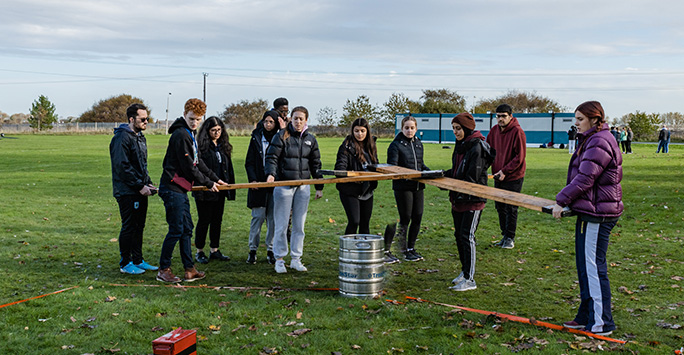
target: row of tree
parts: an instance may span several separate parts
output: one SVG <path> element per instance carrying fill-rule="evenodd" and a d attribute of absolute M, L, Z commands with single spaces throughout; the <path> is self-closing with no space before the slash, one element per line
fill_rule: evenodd
<path fill-rule="evenodd" d="M 394 126 L 394 118 L 396 113 L 457 113 L 466 111 L 466 98 L 455 91 L 447 89 L 427 89 L 422 91 L 422 95 L 419 100 L 411 100 L 402 93 L 393 93 L 383 104 L 373 104 L 367 95 L 360 95 L 355 100 L 347 99 L 343 107 L 342 115 L 338 115 L 335 109 L 327 106 L 320 109 L 317 114 L 319 125 L 347 127 L 358 117 L 367 118 L 373 126 L 390 128 Z M 475 113 L 493 112 L 500 103 L 506 103 L 512 106 L 515 113 L 531 113 L 562 112 L 570 110 L 553 100 L 533 92 L 510 91 L 500 96 L 489 99 L 481 99 L 473 105 L 470 112 Z M 662 114 L 637 111 L 609 121 L 612 125 L 629 126 L 635 134 L 635 140 L 650 140 L 657 134 L 653 127 L 664 124 L 677 130 L 684 130 L 684 114 L 676 112 Z M 124 114 L 127 107 L 135 102 L 145 104 L 143 99 L 126 94 L 123 94 L 100 100 L 75 120 L 79 122 L 125 122 Z M 46 96 L 42 95 L 32 103 L 30 114 L 15 114 L 10 116 L 0 111 L 0 123 L 19 123 L 26 121 L 36 130 L 49 130 L 58 119 L 55 107 Z M 226 124 L 239 125 L 248 125 L 256 123 L 269 108 L 268 102 L 262 98 L 251 101 L 241 100 L 224 107 L 219 116 Z"/>

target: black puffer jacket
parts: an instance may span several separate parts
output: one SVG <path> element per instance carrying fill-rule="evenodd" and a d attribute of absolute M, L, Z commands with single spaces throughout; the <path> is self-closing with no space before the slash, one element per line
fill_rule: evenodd
<path fill-rule="evenodd" d="M 281 130 L 273 138 L 267 152 L 266 159 L 265 172 L 267 176 L 272 175 L 279 181 L 286 180 L 297 180 L 323 177 L 319 171 L 321 167 L 320 152 L 316 138 L 306 130 L 301 133 L 296 132 L 290 122 L 285 129 Z M 315 185 L 316 190 L 322 190 L 324 185 Z M 288 137 L 285 136 L 287 132 Z"/>
<path fill-rule="evenodd" d="M 414 137 L 410 140 L 400 131 L 389 146 L 387 153 L 387 163 L 393 165 L 420 171 L 425 171 L 430 169 L 423 163 L 423 145 L 419 138 Z M 393 190 L 406 191 L 415 191 L 425 188 L 425 184 L 412 180 L 402 179 L 400 180 L 392 180 Z"/>
<path fill-rule="evenodd" d="M 207 167 L 209 169 L 216 174 L 219 179 L 229 184 L 235 184 L 235 178 L 233 165 L 231 157 L 226 155 L 222 147 L 214 145 L 212 141 L 206 146 L 200 147 L 200 159 Z M 218 201 L 219 199 L 226 198 L 229 200 L 235 200 L 236 195 L 235 190 L 224 190 L 217 193 L 209 191 L 196 191 L 191 193 L 196 200 L 205 201 Z"/>
<path fill-rule="evenodd" d="M 137 195 L 144 186 L 152 183 L 147 168 L 147 150 L 146 139 L 142 132 L 138 134 L 131 130 L 128 124 L 121 124 L 119 127 L 114 129 L 114 136 L 111 141 L 109 149 L 110 153 L 112 174 L 113 192 L 114 197 L 118 197 L 128 195 Z"/>
<path fill-rule="evenodd" d="M 263 134 L 264 131 L 262 119 L 253 131 L 251 137 L 245 160 L 245 165 L 248 181 L 265 182 L 267 177 L 265 173 L 264 161 Z M 273 188 L 261 188 L 257 189 L 248 189 L 247 208 L 266 207 L 268 196 L 273 190 Z"/>
<path fill-rule="evenodd" d="M 478 184 L 486 186 L 488 181 L 487 171 L 494 159 L 496 152 L 485 142 L 485 138 L 479 131 L 475 131 L 469 136 L 464 138 L 462 143 L 457 142 L 452 155 L 452 168 L 445 172 L 444 176 L 464 181 Z M 451 203 L 469 203 L 486 202 L 486 199 L 479 197 L 454 191 L 450 191 L 449 195 Z"/>
<path fill-rule="evenodd" d="M 181 193 L 187 192 L 171 180 L 176 174 L 197 186 L 204 186 L 211 188 L 215 182 L 219 180 L 215 173 L 208 169 L 201 159 L 196 166 L 194 163 L 193 136 L 189 133 L 189 128 L 184 118 L 177 118 L 168 130 L 171 135 L 163 162 L 163 170 L 160 181 L 160 188 L 165 187 L 173 191 Z"/>
<path fill-rule="evenodd" d="M 353 137 L 347 136 L 341 145 L 338 150 L 336 162 L 334 170 L 359 171 L 367 171 L 366 167 L 358 160 L 356 149 L 353 143 Z M 340 183 L 336 184 L 337 190 L 344 195 L 355 196 L 362 196 L 370 193 L 377 188 L 378 182 L 376 181 L 369 181 L 371 182 L 345 183 Z M 377 155 L 373 158 L 377 162 L 378 160 Z M 367 162 L 367 164 L 371 164 L 371 162 Z M 375 137 L 370 138 L 375 140 Z"/>

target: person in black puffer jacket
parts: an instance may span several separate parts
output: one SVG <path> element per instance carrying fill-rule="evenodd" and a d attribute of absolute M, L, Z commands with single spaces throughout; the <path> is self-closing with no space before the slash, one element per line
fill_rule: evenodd
<path fill-rule="evenodd" d="M 273 251 L 273 238 L 275 231 L 275 226 L 273 216 L 273 188 L 248 189 L 247 205 L 252 211 L 249 239 L 249 254 L 246 262 L 253 265 L 257 260 L 256 254 L 259 246 L 262 225 L 266 220 L 267 228 L 266 240 L 267 254 L 267 259 L 270 264 L 275 264 L 275 257 Z M 278 112 L 274 110 L 265 111 L 262 119 L 253 131 L 251 137 L 245 161 L 245 165 L 248 181 L 253 183 L 266 181 L 265 164 L 266 153 L 272 138 L 280 129 Z"/>
<path fill-rule="evenodd" d="M 222 254 L 219 249 L 222 221 L 225 204 L 225 200 L 235 200 L 235 190 L 225 190 L 217 193 L 209 191 L 196 191 L 192 193 L 196 203 L 198 218 L 195 234 L 196 261 L 205 265 L 211 259 L 226 261 L 231 259 L 227 256 Z M 231 157 L 232 149 L 224 123 L 217 116 L 211 116 L 205 120 L 199 130 L 197 141 L 200 152 L 199 156 L 201 161 L 222 180 L 230 185 L 235 183 L 234 170 Z M 207 232 L 210 228 L 210 254 L 208 258 L 203 250 L 205 245 Z"/>
<path fill-rule="evenodd" d="M 390 249 L 393 239 L 398 239 L 400 251 L 404 256 L 406 261 L 418 261 L 424 259 L 415 249 L 415 245 L 420 228 L 423 213 L 424 193 L 425 184 L 411 180 L 393 180 L 392 183 L 400 219 L 395 236 L 385 235 L 385 261 L 389 263 L 396 262 L 397 258 L 391 255 Z M 414 117 L 408 116 L 402 120 L 402 129 L 388 147 L 387 156 L 387 163 L 393 165 L 420 171 L 430 170 L 423 162 L 423 146 L 419 138 L 415 136 L 417 131 L 417 123 Z"/>
<path fill-rule="evenodd" d="M 456 143 L 452 157 L 452 168 L 444 173 L 446 177 L 487 186 L 487 171 L 495 157 L 495 151 L 489 147 L 480 131 L 475 130 L 476 124 L 472 115 L 468 113 L 461 113 L 452 119 L 452 127 L 456 139 Z M 454 224 L 454 235 L 456 240 L 462 273 L 452 281 L 455 285 L 449 288 L 456 291 L 465 291 L 477 288 L 474 278 L 476 258 L 476 245 L 475 234 L 485 205 L 486 199 L 468 194 L 450 191 L 449 196 L 452 207 L 451 211 Z"/>
<path fill-rule="evenodd" d="M 347 136 L 338 150 L 335 170 L 360 171 L 367 171 L 367 164 L 378 164 L 377 151 L 375 143 L 375 137 L 371 136 L 368 121 L 363 118 L 359 118 L 352 122 L 351 134 Z M 378 185 L 377 181 L 363 182 L 339 183 L 335 185 L 339 192 L 341 201 L 346 213 L 348 222 L 345 230 L 345 234 L 369 234 L 370 230 L 369 224 L 373 208 L 373 192 Z"/>
<path fill-rule="evenodd" d="M 268 149 L 266 157 L 266 166 L 267 182 L 272 182 L 276 180 L 296 180 L 313 178 L 322 178 L 320 171 L 321 166 L 320 153 L 316 139 L 313 135 L 307 132 L 308 109 L 299 105 L 292 110 L 292 118 L 287 127 L 274 136 Z M 279 186 L 274 188 L 273 196 L 274 202 L 274 217 L 276 229 L 274 237 L 274 252 L 276 259 L 275 270 L 279 273 L 286 273 L 284 258 L 288 253 L 288 244 L 286 234 L 290 212 L 292 212 L 292 230 L 290 251 L 292 257 L 290 267 L 298 271 L 308 271 L 301 261 L 305 234 L 304 227 L 310 196 L 310 184 L 299 186 Z M 323 185 L 315 185 L 316 191 L 315 198 L 319 200 L 322 196 Z"/>

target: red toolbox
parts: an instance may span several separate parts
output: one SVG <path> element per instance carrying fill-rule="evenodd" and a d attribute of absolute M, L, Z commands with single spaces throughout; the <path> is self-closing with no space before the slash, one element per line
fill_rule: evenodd
<path fill-rule="evenodd" d="M 183 329 L 179 327 L 173 331 L 166 334 L 158 338 L 153 341 L 153 354 L 158 355 L 196 355 L 196 331 Z"/>

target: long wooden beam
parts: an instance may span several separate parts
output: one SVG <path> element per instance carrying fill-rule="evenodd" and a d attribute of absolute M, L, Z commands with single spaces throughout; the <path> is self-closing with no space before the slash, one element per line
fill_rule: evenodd
<path fill-rule="evenodd" d="M 287 180 L 271 182 L 245 183 L 241 183 L 218 186 L 219 190 L 228 190 L 252 188 L 265 188 L 281 186 L 295 186 L 323 184 L 371 181 L 404 179 L 425 178 L 437 175 L 438 172 L 432 171 L 427 171 L 423 172 L 417 171 L 408 171 L 410 172 L 386 173 L 368 173 L 358 176 L 352 176 L 336 178 L 307 179 L 297 180 Z M 192 191 L 207 191 L 208 189 L 204 186 L 193 186 Z"/>
<path fill-rule="evenodd" d="M 413 179 L 429 185 L 448 190 L 477 196 L 492 200 L 551 214 L 555 201 L 538 197 L 482 185 L 445 177 L 433 179 L 413 178 Z M 391 174 L 416 172 L 416 170 L 409 169 L 401 167 L 388 165 L 378 165 L 374 167 L 376 171 Z M 563 216 L 568 216 L 572 215 L 572 211 L 566 207 L 563 212 Z"/>

